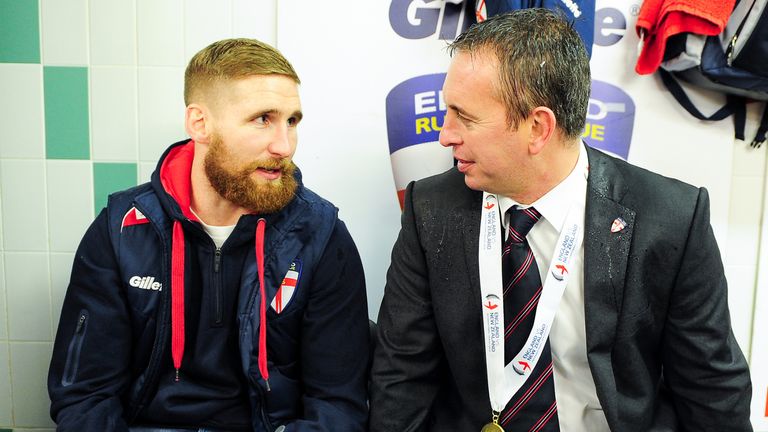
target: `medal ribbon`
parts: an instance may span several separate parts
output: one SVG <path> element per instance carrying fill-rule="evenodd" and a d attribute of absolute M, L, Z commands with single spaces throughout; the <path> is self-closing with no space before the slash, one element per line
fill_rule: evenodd
<path fill-rule="evenodd" d="M 487 376 L 492 410 L 497 413 L 501 412 L 509 401 L 525 382 L 539 360 L 550 331 L 553 320 L 570 274 L 570 263 L 575 252 L 579 250 L 583 237 L 583 227 L 573 204 L 569 210 L 559 236 L 535 314 L 534 324 L 525 344 L 511 362 L 504 367 L 504 319 L 502 269 L 501 260 L 502 230 L 498 199 L 495 195 L 484 192 L 482 204 L 478 257 L 479 261 L 481 295 Z"/>

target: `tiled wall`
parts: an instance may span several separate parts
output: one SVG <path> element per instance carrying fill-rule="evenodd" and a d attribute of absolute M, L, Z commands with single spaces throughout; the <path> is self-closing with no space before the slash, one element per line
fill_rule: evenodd
<path fill-rule="evenodd" d="M 729 287 L 729 303 L 734 333 L 747 358 L 751 361 L 753 349 L 761 349 L 765 352 L 765 343 L 759 346 L 754 345 L 760 342 L 753 337 L 754 303 L 758 289 L 765 291 L 768 287 L 757 285 L 759 251 L 768 243 L 768 238 L 761 239 L 761 225 L 764 220 L 763 210 L 766 205 L 765 201 L 768 196 L 765 188 L 767 171 L 766 156 L 766 146 L 755 149 L 742 142 L 737 141 L 734 146 L 733 157 L 727 240 L 720 247 Z M 753 137 L 763 109 L 763 104 L 752 104 L 748 109 L 747 136 Z M 756 416 L 762 413 L 752 413 Z"/>
<path fill-rule="evenodd" d="M 158 157 L 168 144 L 184 137 L 182 125 L 182 72 L 189 57 L 211 41 L 231 36 L 250 36 L 275 44 L 277 0 L 0 0 L 0 203 L 0 430 L 51 430 L 45 384 L 52 341 L 75 250 L 84 230 L 104 203 L 107 193 L 148 179 Z M 752 319 L 752 310 L 766 168 L 766 148 L 756 150 L 737 142 L 734 147 L 727 242 L 720 245 L 729 281 L 734 331 L 744 350 L 749 353 Z"/>
<path fill-rule="evenodd" d="M 275 45 L 276 0 L 0 0 L 0 203 L 0 408 L 0 430 L 51 430 L 55 426 L 49 418 L 46 378 L 53 338 L 76 247 L 84 231 L 105 202 L 107 194 L 148 179 L 160 154 L 169 144 L 185 137 L 183 126 L 183 69 L 190 56 L 213 40 L 234 36 L 255 37 Z"/>

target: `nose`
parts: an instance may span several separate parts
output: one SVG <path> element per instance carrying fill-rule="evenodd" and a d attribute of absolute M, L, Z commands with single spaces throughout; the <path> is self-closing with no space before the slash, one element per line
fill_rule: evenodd
<path fill-rule="evenodd" d="M 455 115 L 450 110 L 447 111 L 444 119 L 442 128 L 439 135 L 439 142 L 442 146 L 447 147 L 455 146 L 461 144 L 462 140 L 457 130 L 456 123 L 457 120 Z"/>
<path fill-rule="evenodd" d="M 296 143 L 296 129 L 285 125 L 274 128 L 274 136 L 268 147 L 268 150 L 273 158 L 286 158 L 291 156 Z"/>

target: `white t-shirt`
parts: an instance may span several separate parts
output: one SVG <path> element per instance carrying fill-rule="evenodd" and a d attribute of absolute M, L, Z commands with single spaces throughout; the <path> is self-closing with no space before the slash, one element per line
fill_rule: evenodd
<path fill-rule="evenodd" d="M 194 211 L 190 206 L 190 211 L 195 215 L 203 227 L 204 231 L 209 235 L 215 244 L 217 248 L 221 248 L 224 243 L 233 231 L 236 225 L 224 226 L 219 226 L 209 225 L 204 222 Z"/>

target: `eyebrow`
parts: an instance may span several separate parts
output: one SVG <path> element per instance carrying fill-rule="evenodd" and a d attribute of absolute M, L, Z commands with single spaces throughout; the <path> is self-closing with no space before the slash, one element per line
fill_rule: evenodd
<path fill-rule="evenodd" d="M 280 114 L 281 111 L 277 109 L 267 109 L 255 113 L 249 118 L 257 118 L 266 115 L 275 115 Z M 296 110 L 288 117 L 294 117 L 299 121 L 303 118 L 303 114 L 300 110 Z"/>

